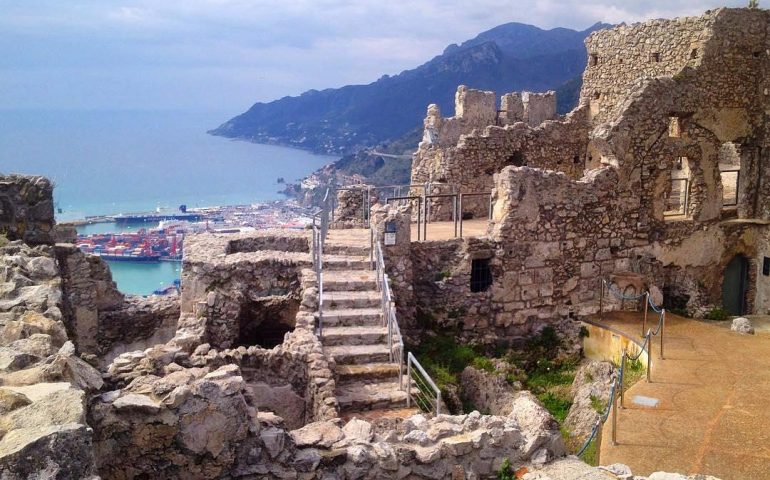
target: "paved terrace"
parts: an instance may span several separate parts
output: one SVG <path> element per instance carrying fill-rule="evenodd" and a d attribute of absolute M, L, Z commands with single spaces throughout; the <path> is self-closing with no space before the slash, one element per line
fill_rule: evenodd
<path fill-rule="evenodd" d="M 619 445 L 613 446 L 611 440 L 611 416 L 603 427 L 600 460 L 603 465 L 619 462 L 629 465 L 636 474 L 647 475 L 654 471 L 673 471 L 690 474 L 701 473 L 732 480 L 770 479 L 770 347 L 770 332 L 765 328 L 757 328 L 757 335 L 741 335 L 729 330 L 729 322 L 706 322 L 669 315 L 665 330 L 665 360 L 659 360 L 659 343 L 656 337 L 653 346 L 652 384 L 642 379 L 626 393 L 626 409 L 619 410 L 617 438 Z M 641 331 L 641 314 L 627 312 L 617 312 L 605 315 L 604 322 L 639 339 Z M 634 403 L 634 396 L 652 397 L 660 401 L 656 407 L 644 407 Z"/>
<path fill-rule="evenodd" d="M 426 236 L 428 241 L 435 240 L 445 240 L 455 238 L 455 223 L 452 221 L 428 222 Z M 462 237 L 477 237 L 486 235 L 489 221 L 486 219 L 463 220 L 463 226 Z M 411 224 L 411 237 L 412 241 L 417 241 L 417 223 Z M 459 224 L 457 227 L 459 237 Z M 422 233 L 420 235 L 422 240 Z"/>

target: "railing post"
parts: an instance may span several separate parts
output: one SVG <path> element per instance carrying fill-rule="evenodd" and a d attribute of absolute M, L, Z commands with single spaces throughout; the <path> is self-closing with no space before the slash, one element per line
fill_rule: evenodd
<path fill-rule="evenodd" d="M 648 359 L 647 364 L 646 379 L 648 383 L 651 383 L 651 356 L 652 358 L 651 349 L 652 344 L 651 337 L 651 330 L 648 330 L 647 335 L 646 341 L 647 347 Z"/>
<path fill-rule="evenodd" d="M 612 443 L 614 446 L 618 445 L 617 438 L 617 418 L 618 414 L 617 401 L 617 393 L 613 391 L 612 406 L 613 411 L 612 414 L 613 418 L 612 425 Z"/>
<path fill-rule="evenodd" d="M 422 214 L 422 210 L 423 206 L 422 203 L 422 199 L 423 198 L 419 197 L 417 198 L 418 202 L 417 223 L 417 241 L 419 242 L 421 239 L 421 230 Z"/>
<path fill-rule="evenodd" d="M 643 319 L 642 332 L 641 336 L 644 336 L 646 331 L 646 324 L 648 315 L 649 299 L 649 292 L 646 292 L 645 297 L 645 306 Z"/>
<path fill-rule="evenodd" d="M 621 366 L 619 374 L 620 401 L 620 408 L 625 408 L 624 399 L 624 394 L 625 390 L 624 389 L 623 380 L 626 362 L 626 358 L 627 352 L 625 348 L 624 348 L 622 353 Z"/>
<path fill-rule="evenodd" d="M 603 278 L 600 277 L 599 281 L 600 285 L 599 306 L 599 316 L 600 320 L 603 320 L 603 310 L 604 288 L 604 282 Z"/>
<path fill-rule="evenodd" d="M 457 237 L 458 233 L 458 226 L 457 211 L 458 201 L 457 196 L 456 194 L 453 198 L 453 209 L 454 231 L 454 237 Z"/>
<path fill-rule="evenodd" d="M 459 209 L 458 207 L 459 215 L 459 237 L 462 238 L 463 234 L 463 195 L 461 192 L 459 195 Z"/>
<path fill-rule="evenodd" d="M 666 310 L 662 308 L 661 312 L 661 316 L 660 339 L 660 351 L 659 353 L 660 359 L 664 359 L 664 332 L 666 320 Z"/>
<path fill-rule="evenodd" d="M 441 392 L 440 394 L 440 390 L 437 394 L 436 413 L 437 417 L 440 413 L 441 394 Z"/>
<path fill-rule="evenodd" d="M 407 407 L 408 409 L 411 405 L 411 359 L 409 356 L 407 359 L 407 374 L 406 379 L 407 387 Z"/>
<path fill-rule="evenodd" d="M 492 220 L 493 216 L 493 198 L 492 193 L 490 193 L 489 198 L 489 205 L 488 220 Z"/>

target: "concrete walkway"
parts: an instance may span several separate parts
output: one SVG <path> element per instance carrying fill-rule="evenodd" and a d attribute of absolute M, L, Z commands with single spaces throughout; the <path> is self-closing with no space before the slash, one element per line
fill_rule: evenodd
<path fill-rule="evenodd" d="M 727 480 L 756 479 L 770 479 L 770 334 L 764 331 L 746 336 L 730 331 L 727 323 L 713 324 L 669 315 L 665 331 L 665 359 L 659 361 L 659 346 L 657 338 L 653 345 L 652 384 L 642 379 L 626 393 L 626 409 L 618 411 L 618 446 L 613 446 L 611 440 L 611 417 L 603 428 L 600 455 L 600 464 L 625 463 L 638 475 L 647 475 L 654 471 L 709 474 Z M 605 316 L 605 322 L 639 339 L 641 314 L 618 312 Z M 635 395 L 658 399 L 657 407 L 645 407 L 634 403 Z"/>

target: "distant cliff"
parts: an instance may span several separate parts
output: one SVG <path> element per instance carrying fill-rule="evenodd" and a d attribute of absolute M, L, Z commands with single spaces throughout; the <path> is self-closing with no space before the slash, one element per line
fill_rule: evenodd
<path fill-rule="evenodd" d="M 500 93 L 522 90 L 543 91 L 551 89 L 557 90 L 560 112 L 567 112 L 575 105 L 587 57 L 583 41 L 588 34 L 607 25 L 597 24 L 582 32 L 563 28 L 547 30 L 519 23 L 508 23 L 489 30 L 459 45 L 450 45 L 443 53 L 417 68 L 392 76 L 385 75 L 369 85 L 350 85 L 338 89 L 310 90 L 297 97 L 286 97 L 267 103 L 256 103 L 250 109 L 209 132 L 215 135 L 290 146 L 331 154 L 347 153 L 400 138 L 421 125 L 428 104 L 436 103 L 449 115 L 453 110 L 454 94 L 459 84 Z"/>

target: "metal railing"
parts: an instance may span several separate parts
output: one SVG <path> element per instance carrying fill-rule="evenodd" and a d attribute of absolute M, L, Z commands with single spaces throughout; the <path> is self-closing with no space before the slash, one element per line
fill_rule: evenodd
<path fill-rule="evenodd" d="M 657 307 L 649 298 L 649 291 L 632 298 L 636 299 L 645 298 L 645 304 L 660 314 L 658 324 L 654 332 L 651 327 L 644 332 L 645 341 L 641 344 L 635 343 L 640 350 L 634 355 L 629 355 L 627 348 L 623 349 L 620 358 L 620 366 L 617 371 L 616 379 L 612 386 L 605 411 L 600 415 L 590 434 L 577 454 L 578 457 L 582 456 L 599 433 L 601 427 L 612 412 L 612 445 L 618 445 L 617 437 L 618 427 L 618 408 L 625 408 L 625 389 L 624 382 L 627 360 L 634 362 L 639 360 L 643 353 L 647 353 L 646 382 L 651 383 L 652 336 L 660 335 L 660 358 L 663 359 L 663 334 L 666 317 L 666 309 Z M 606 283 L 602 278 L 602 286 Z"/>
<path fill-rule="evenodd" d="M 417 220 L 417 241 L 427 240 L 428 225 L 430 222 L 431 199 L 451 199 L 452 203 L 452 213 L 451 217 L 454 224 L 454 237 L 463 238 L 463 233 L 464 199 L 470 197 L 489 196 L 488 219 L 492 219 L 492 207 L 493 205 L 491 192 L 473 192 L 468 193 L 430 194 L 419 196 L 386 197 L 386 203 L 398 201 L 418 201 Z"/>
<path fill-rule="evenodd" d="M 374 258 L 373 266 L 376 271 L 376 285 L 381 294 L 380 306 L 382 314 L 382 326 L 387 327 L 387 340 L 389 356 L 389 363 L 398 363 L 398 373 L 399 385 L 403 390 L 403 364 L 404 344 L 399 325 L 398 326 L 395 303 L 392 296 L 389 278 L 385 271 L 384 261 L 381 243 L 378 240 L 374 245 L 374 250 L 373 254 Z"/>
<path fill-rule="evenodd" d="M 660 348 L 659 357 L 663 360 L 664 348 L 664 333 L 666 318 L 666 312 L 665 308 L 655 305 L 651 299 L 651 295 L 649 291 L 645 291 L 639 294 L 633 295 L 628 295 L 621 292 L 616 288 L 613 288 L 613 284 L 602 278 L 600 280 L 600 287 L 599 316 L 603 319 L 604 303 L 604 293 L 605 289 L 615 297 L 623 302 L 628 301 L 637 301 L 642 300 L 644 303 L 644 312 L 642 325 L 641 336 L 645 338 L 645 342 L 648 352 L 648 363 L 647 374 L 648 382 L 650 377 L 649 366 L 649 352 L 651 345 L 649 342 L 652 336 L 660 336 Z M 659 315 L 658 323 L 654 331 L 647 327 L 649 308 Z"/>
<path fill-rule="evenodd" d="M 323 251 L 331 219 L 330 196 L 330 189 L 327 188 L 321 204 L 321 209 L 312 216 L 312 261 L 317 283 L 318 291 L 318 333 L 319 337 L 323 337 Z"/>
<path fill-rule="evenodd" d="M 398 364 L 399 389 L 406 388 L 408 408 L 413 402 L 422 410 L 428 412 L 433 411 L 437 414 L 440 414 L 441 393 L 430 376 L 410 352 L 406 355 L 408 359 L 406 375 L 404 378 L 404 342 L 397 319 L 396 307 L 392 294 L 389 277 L 385 272 L 383 249 L 380 241 L 373 241 L 372 254 L 377 288 L 381 293 L 380 306 L 382 313 L 382 325 L 387 327 L 387 341 L 389 356 L 389 362 Z M 373 227 L 371 233 L 373 240 L 375 237 Z"/>
<path fill-rule="evenodd" d="M 441 396 L 441 392 L 425 370 L 410 351 L 407 355 L 407 407 L 411 407 L 413 401 L 422 411 L 435 411 L 436 415 L 440 414 Z"/>

